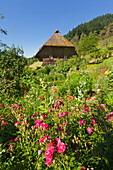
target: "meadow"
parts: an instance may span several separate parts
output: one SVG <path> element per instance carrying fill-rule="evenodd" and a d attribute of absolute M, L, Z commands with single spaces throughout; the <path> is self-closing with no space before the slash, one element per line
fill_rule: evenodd
<path fill-rule="evenodd" d="M 18 169 L 31 170 L 51 170 L 55 169 L 62 170 L 94 170 L 112 170 L 113 164 L 113 66 L 113 57 L 111 57 L 98 64 L 89 64 L 83 63 L 77 70 L 75 65 L 71 67 L 67 62 L 62 63 L 58 61 L 56 68 L 52 67 L 53 66 L 43 68 L 39 67 L 35 70 L 31 69 L 23 64 L 22 72 L 18 72 L 18 67 L 16 73 L 16 67 L 11 65 L 8 68 L 7 64 L 2 68 L 1 81 L 2 79 L 0 102 L 1 102 L 0 109 L 1 114 L 0 121 L 0 170 L 13 170 Z"/>

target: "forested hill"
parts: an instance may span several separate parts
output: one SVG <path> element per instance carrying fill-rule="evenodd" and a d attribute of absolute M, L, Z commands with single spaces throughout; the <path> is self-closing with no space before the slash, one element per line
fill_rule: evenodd
<path fill-rule="evenodd" d="M 87 35 L 89 35 L 90 32 L 94 33 L 95 31 L 98 35 L 102 29 L 103 30 L 105 26 L 107 26 L 111 23 L 113 23 L 113 14 L 105 14 L 107 15 L 99 16 L 96 18 L 95 18 L 92 20 L 86 23 L 78 25 L 78 26 L 71 31 L 68 31 L 70 32 L 66 35 L 63 36 L 69 40 L 70 41 L 75 35 L 79 35 L 78 36 L 80 39 L 80 35 L 83 33 Z"/>

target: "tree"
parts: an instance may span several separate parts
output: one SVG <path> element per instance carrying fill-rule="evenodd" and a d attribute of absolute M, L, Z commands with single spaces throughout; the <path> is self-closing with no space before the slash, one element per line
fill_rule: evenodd
<path fill-rule="evenodd" d="M 96 46 L 99 39 L 99 37 L 95 34 L 90 34 L 90 35 L 86 37 L 81 41 L 80 40 L 80 45 L 79 49 L 82 55 L 83 54 L 84 55 L 85 54 L 93 52 L 97 50 Z"/>
<path fill-rule="evenodd" d="M 0 52 L 0 85 L 1 97 L 5 94 L 8 100 L 9 97 L 9 99 L 13 96 L 17 96 L 21 93 L 20 82 L 19 84 L 21 74 L 22 74 L 24 66 L 27 64 L 27 59 L 23 57 L 23 50 L 20 48 L 18 47 L 17 49 L 14 45 L 10 48 L 6 48 Z"/>

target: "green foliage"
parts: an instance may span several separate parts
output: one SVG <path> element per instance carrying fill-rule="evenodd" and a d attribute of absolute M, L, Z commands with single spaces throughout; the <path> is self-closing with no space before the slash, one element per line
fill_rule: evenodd
<path fill-rule="evenodd" d="M 62 74 L 64 74 L 66 76 L 67 73 L 71 67 L 70 63 L 67 61 L 62 62 L 61 60 L 57 60 L 56 65 L 57 65 L 56 68 L 56 72 Z"/>
<path fill-rule="evenodd" d="M 19 81 L 21 75 L 23 71 L 23 69 L 27 62 L 25 58 L 23 56 L 23 50 L 18 47 L 19 48 L 15 48 L 14 44 L 11 48 L 5 48 L 0 54 L 0 67 L 1 65 L 0 70 L 0 89 L 3 93 L 4 91 L 6 95 L 10 100 L 10 97 L 14 95 L 18 96 L 20 88 Z"/>
<path fill-rule="evenodd" d="M 97 34 L 99 34 L 101 30 L 103 30 L 105 26 L 107 26 L 111 23 L 113 22 L 113 14 L 105 14 L 107 15 L 100 16 L 96 18 L 95 18 L 87 23 L 81 24 L 79 25 L 71 31 L 69 31 L 69 33 L 67 35 L 63 36 L 69 40 L 71 40 L 75 35 L 75 34 L 79 36 L 79 40 L 82 33 L 83 33 L 87 35 L 88 36 L 90 32 L 94 33 L 96 31 Z"/>
<path fill-rule="evenodd" d="M 90 35 L 86 37 L 81 41 L 80 40 L 80 45 L 79 49 L 83 55 L 84 54 L 85 54 L 93 52 L 97 50 L 96 46 L 99 39 L 99 37 L 94 34 L 90 34 Z"/>

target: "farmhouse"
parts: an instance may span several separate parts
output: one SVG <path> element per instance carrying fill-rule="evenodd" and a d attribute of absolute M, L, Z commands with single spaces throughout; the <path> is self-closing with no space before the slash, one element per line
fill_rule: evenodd
<path fill-rule="evenodd" d="M 59 30 L 56 30 L 50 39 L 46 41 L 36 54 L 34 57 L 39 59 L 39 61 L 43 61 L 43 66 L 48 65 L 55 65 L 55 64 L 58 59 L 62 61 L 68 61 L 69 58 L 73 55 L 77 55 L 77 53 L 76 53 L 74 45 L 72 44 L 65 38 L 61 35 Z"/>

